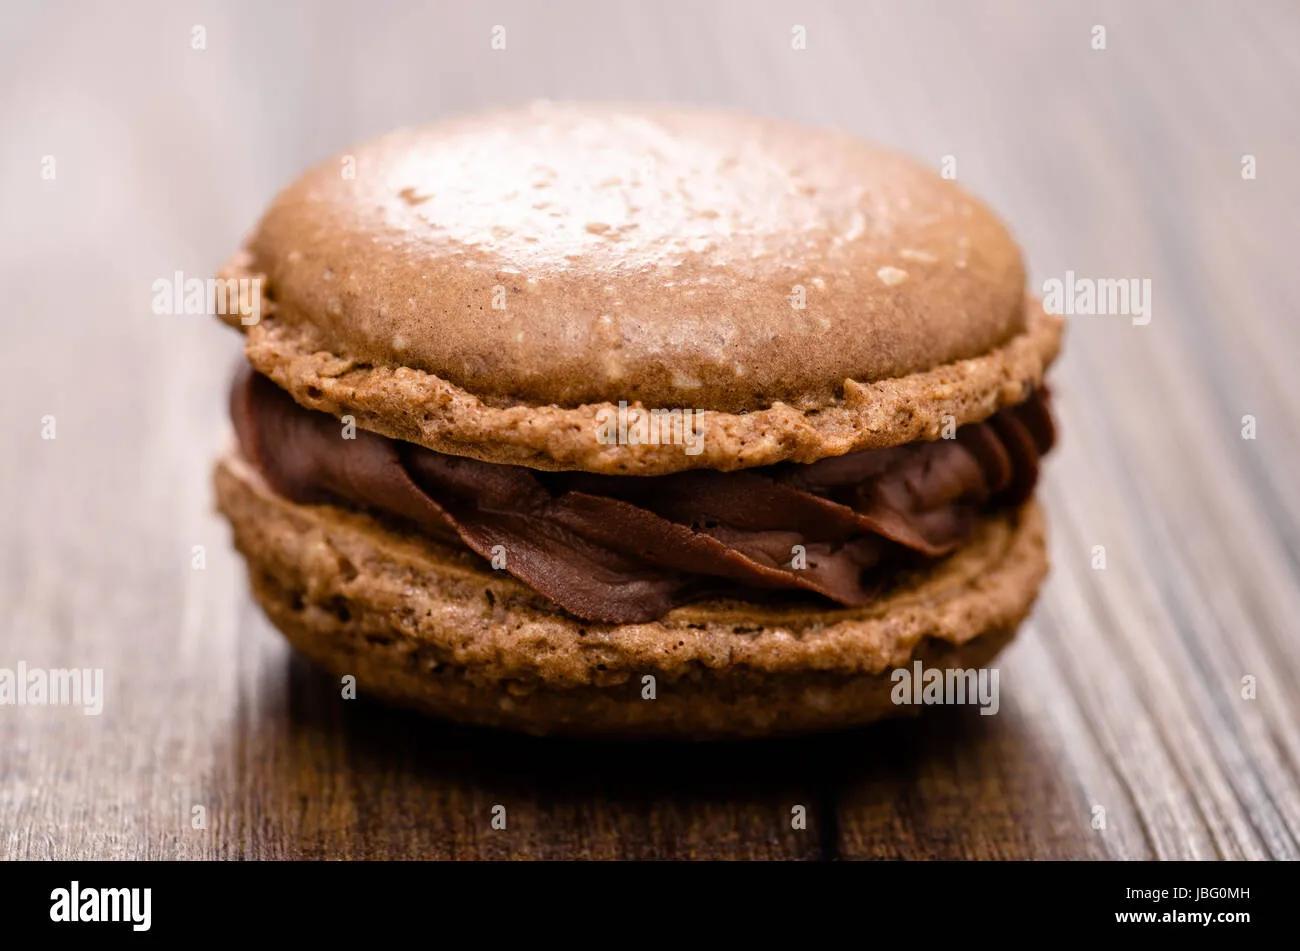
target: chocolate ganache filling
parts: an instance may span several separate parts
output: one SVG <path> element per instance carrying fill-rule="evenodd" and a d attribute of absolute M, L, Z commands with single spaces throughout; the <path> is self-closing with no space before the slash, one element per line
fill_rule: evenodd
<path fill-rule="evenodd" d="M 960 426 L 953 438 L 864 451 L 807 464 L 788 463 L 735 472 L 697 470 L 662 476 L 608 476 L 577 472 L 547 472 L 447 455 L 362 430 L 346 440 L 334 416 L 306 409 L 265 377 L 244 369 L 232 388 L 231 411 L 241 450 L 274 490 L 296 503 L 341 503 L 398 519 L 442 541 L 462 544 L 485 558 L 504 551 L 506 571 L 576 617 L 605 624 L 653 621 L 679 605 L 707 596 L 770 597 L 772 592 L 805 592 L 846 607 L 868 604 L 894 568 L 948 554 L 961 544 L 982 512 L 1018 505 L 1033 493 L 1041 457 L 1054 443 L 1054 428 L 1044 389 L 978 423 Z"/>

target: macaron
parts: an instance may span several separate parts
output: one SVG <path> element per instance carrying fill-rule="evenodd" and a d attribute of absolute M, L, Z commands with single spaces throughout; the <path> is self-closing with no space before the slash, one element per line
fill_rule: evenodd
<path fill-rule="evenodd" d="M 226 318 L 243 334 L 247 363 L 230 388 L 233 446 L 215 467 L 216 492 L 262 609 L 298 650 L 366 695 L 457 721 L 543 734 L 698 738 L 753 737 L 842 728 L 918 710 L 897 688 L 900 669 L 974 670 L 988 665 L 1029 612 L 1047 568 L 1043 518 L 1032 497 L 1042 461 L 1056 440 L 1045 373 L 1059 351 L 1062 323 L 1026 294 L 1022 255 L 1003 223 L 983 204 L 920 163 L 836 132 L 733 114 L 679 108 L 545 103 L 396 131 L 312 168 L 276 198 L 221 277 L 257 282 L 259 310 Z"/>

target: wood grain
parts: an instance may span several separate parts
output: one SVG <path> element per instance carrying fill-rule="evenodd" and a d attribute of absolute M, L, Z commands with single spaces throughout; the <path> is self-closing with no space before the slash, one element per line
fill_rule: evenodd
<path fill-rule="evenodd" d="M 268 4 L 6 4 L 0 16 L 0 267 L 5 295 L 0 471 L 0 666 L 103 667 L 107 683 L 103 716 L 62 708 L 0 707 L 0 856 L 12 858 L 511 858 L 731 858 L 1300 857 L 1300 409 L 1292 369 L 1300 349 L 1295 219 L 1300 203 L 1300 10 L 1291 2 L 1169 2 L 1134 3 Z M 308 163 L 395 125 L 537 96 L 707 102 L 842 127 L 935 162 L 954 155 L 960 180 L 1004 214 L 1027 250 L 1033 286 L 1064 273 L 1152 280 L 1153 319 L 1073 318 L 1054 382 L 1064 440 L 1042 488 L 1051 519 L 1054 570 L 1033 619 L 1001 662 L 1002 712 L 952 711 L 839 736 L 715 747 L 546 742 L 449 727 L 338 696 L 336 685 L 295 659 L 251 604 L 224 525 L 212 514 L 208 465 L 226 438 L 223 385 L 239 351 L 234 335 L 203 318 L 153 316 L 150 286 L 158 276 L 211 274 L 278 187 Z M 489 50 L 492 25 L 507 26 L 507 50 Z M 807 26 L 808 49 L 790 49 L 792 25 Z M 807 807 L 808 829 L 791 829 L 791 808 Z M 1258 178 L 1242 179 L 1242 155 L 1256 155 Z M 206 27 L 207 49 L 191 49 L 193 25 Z M 1106 50 L 1089 47 L 1096 24 L 1107 27 Z M 43 416 L 56 417 L 57 439 L 41 439 Z M 493 806 L 506 806 L 507 828 L 491 828 Z M 1257 439 L 1240 438 L 1245 415 L 1257 420 Z M 54 181 L 40 177 L 44 155 L 58 162 Z M 204 546 L 206 568 L 190 567 L 194 545 Z"/>

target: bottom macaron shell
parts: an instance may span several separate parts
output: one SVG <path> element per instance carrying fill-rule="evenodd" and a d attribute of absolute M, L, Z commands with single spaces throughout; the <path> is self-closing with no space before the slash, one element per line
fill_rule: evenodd
<path fill-rule="evenodd" d="M 219 508 L 233 524 L 236 545 L 248 561 L 252 590 L 270 619 L 299 651 L 335 675 L 355 675 L 358 692 L 449 719 L 542 734 L 697 738 L 755 737 L 843 728 L 920 710 L 919 706 L 894 704 L 892 670 L 919 660 L 926 668 L 979 668 L 996 656 L 1029 611 L 1047 567 L 1042 516 L 1032 501 L 1017 512 L 986 518 L 962 550 L 927 569 L 907 574 L 866 609 L 758 605 L 740 601 L 710 601 L 679 608 L 655 623 L 620 625 L 587 624 L 560 611 L 502 571 L 491 571 L 476 557 L 359 513 L 328 505 L 297 505 L 275 494 L 249 465 L 233 454 L 219 462 L 215 476 Z M 652 676 L 654 699 L 644 699 Z"/>

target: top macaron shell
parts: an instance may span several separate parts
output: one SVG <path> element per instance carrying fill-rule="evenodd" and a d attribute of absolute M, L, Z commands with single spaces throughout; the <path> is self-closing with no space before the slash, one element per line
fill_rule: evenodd
<path fill-rule="evenodd" d="M 579 404 L 641 400 L 645 405 L 747 412 L 781 402 L 807 410 L 839 397 L 846 378 L 869 383 L 984 354 L 1027 328 L 1020 253 L 1002 224 L 985 206 L 924 166 L 841 134 L 770 120 L 693 110 L 547 104 L 398 131 L 317 166 L 279 195 L 248 243 L 250 270 L 264 275 L 280 321 L 308 325 L 331 351 L 368 364 L 425 371 L 490 403 Z"/>
<path fill-rule="evenodd" d="M 700 468 L 730 471 L 787 461 L 802 462 L 940 436 L 948 427 L 982 420 L 1030 395 L 1057 354 L 1063 323 L 1023 293 L 1024 270 L 1018 249 L 997 217 L 951 182 L 907 159 L 844 135 L 771 120 L 689 109 L 543 103 L 399 131 L 323 163 L 281 193 L 222 277 L 261 281 L 259 320 L 225 318 L 245 332 L 248 361 L 308 408 L 355 420 L 357 426 L 444 453 L 543 469 L 647 476 Z M 626 407 L 696 413 L 690 451 L 671 441 L 609 438 L 608 420 Z"/>

